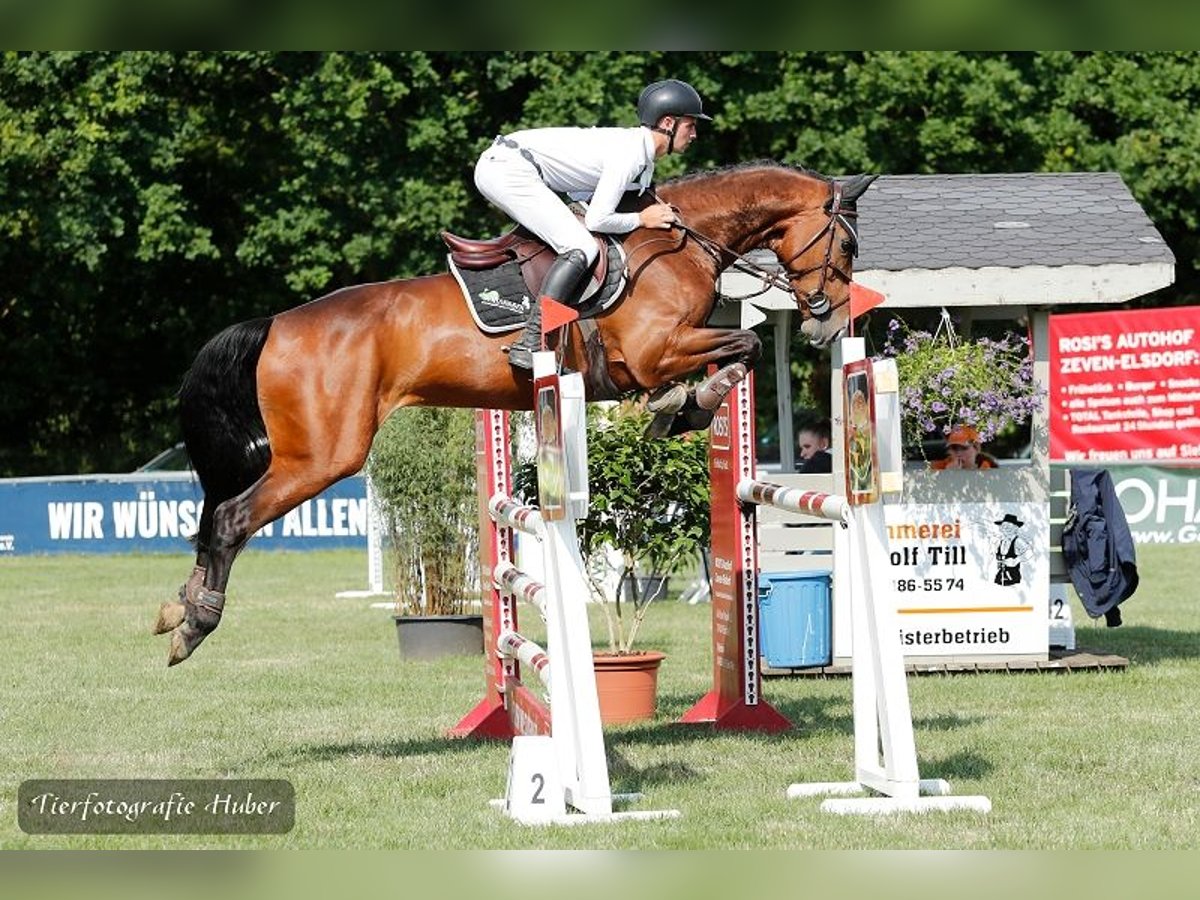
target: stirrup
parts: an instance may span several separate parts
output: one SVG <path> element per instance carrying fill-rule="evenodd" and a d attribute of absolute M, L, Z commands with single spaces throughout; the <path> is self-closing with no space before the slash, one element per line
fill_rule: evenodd
<path fill-rule="evenodd" d="M 532 371 L 533 366 L 532 351 L 515 343 L 507 349 L 509 364 L 513 367 Z"/>

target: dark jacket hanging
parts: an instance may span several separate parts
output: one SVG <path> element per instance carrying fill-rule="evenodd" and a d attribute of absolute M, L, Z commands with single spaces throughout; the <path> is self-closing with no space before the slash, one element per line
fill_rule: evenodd
<path fill-rule="evenodd" d="M 1068 518 L 1062 533 L 1062 547 L 1065 563 L 1072 582 L 1088 615 L 1094 618 L 1103 614 L 1109 627 L 1121 625 L 1121 616 L 1118 605 L 1134 593 L 1139 582 L 1134 542 L 1123 510 L 1119 503 L 1111 475 L 1104 469 L 1070 470 L 1071 502 Z"/>

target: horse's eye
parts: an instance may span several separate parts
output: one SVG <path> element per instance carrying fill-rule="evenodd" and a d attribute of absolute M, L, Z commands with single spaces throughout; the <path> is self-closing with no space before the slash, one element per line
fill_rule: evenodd
<path fill-rule="evenodd" d="M 857 255 L 857 249 L 856 242 L 849 238 L 844 238 L 841 242 L 841 248 L 844 253 L 849 254 Z"/>

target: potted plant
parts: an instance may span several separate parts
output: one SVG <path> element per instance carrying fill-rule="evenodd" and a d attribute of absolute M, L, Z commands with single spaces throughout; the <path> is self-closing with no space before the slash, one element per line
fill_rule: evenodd
<path fill-rule="evenodd" d="M 971 340 L 959 338 L 945 309 L 934 332 L 910 328 L 895 317 L 889 321 L 881 357 L 896 359 L 899 380 L 903 440 L 906 446 L 919 446 L 923 457 L 926 440 L 945 438 L 958 425 L 969 425 L 978 432 L 982 443 L 1010 435 L 1030 418 L 1044 400 L 1044 389 L 1035 381 L 1029 338 L 1007 330 L 998 338 L 981 337 Z"/>
<path fill-rule="evenodd" d="M 709 495 L 707 433 L 697 433 L 651 441 L 642 437 L 651 415 L 638 405 L 626 402 L 606 409 L 589 408 L 588 435 L 589 515 L 578 523 L 579 540 L 595 599 L 603 607 L 607 629 L 607 649 L 594 654 L 604 722 L 626 722 L 654 716 L 657 670 L 665 655 L 659 652 L 634 650 L 639 629 L 651 605 L 667 595 L 669 575 L 686 562 L 696 559 L 709 540 Z M 535 494 L 536 472 L 529 463 L 519 466 L 515 475 L 517 492 L 526 498 Z M 639 694 L 625 709 L 621 698 L 629 691 Z M 616 567 L 615 579 L 604 578 Z"/>
<path fill-rule="evenodd" d="M 394 617 L 403 658 L 430 659 L 449 653 L 482 652 L 482 614 L 473 611 L 477 596 L 470 561 L 477 558 L 478 526 L 475 475 L 475 429 L 472 409 L 404 408 L 389 418 L 375 439 L 367 469 L 377 495 L 393 559 L 396 601 Z"/>

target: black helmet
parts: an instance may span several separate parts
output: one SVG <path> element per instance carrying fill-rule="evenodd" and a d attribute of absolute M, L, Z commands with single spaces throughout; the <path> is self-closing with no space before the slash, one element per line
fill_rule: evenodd
<path fill-rule="evenodd" d="M 703 113 L 701 97 L 693 87 L 685 82 L 673 79 L 651 83 L 640 93 L 637 106 L 639 120 L 642 125 L 653 127 L 664 116 L 689 116 L 706 121 L 711 121 L 711 117 Z"/>

